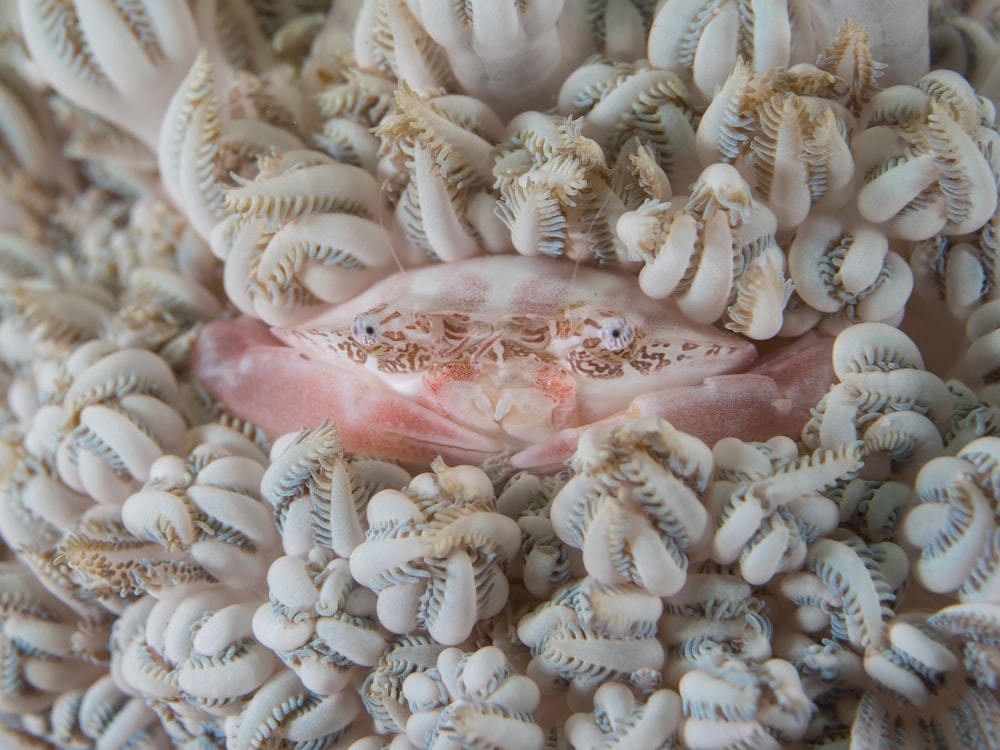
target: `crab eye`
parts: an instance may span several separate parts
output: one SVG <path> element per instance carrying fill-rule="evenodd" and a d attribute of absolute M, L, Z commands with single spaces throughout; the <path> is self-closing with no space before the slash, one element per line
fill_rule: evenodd
<path fill-rule="evenodd" d="M 601 327 L 600 335 L 603 345 L 607 350 L 615 352 L 622 351 L 631 345 L 635 338 L 635 329 L 631 322 L 621 317 L 609 319 Z"/>
<path fill-rule="evenodd" d="M 351 332 L 352 338 L 359 344 L 363 346 L 374 346 L 381 341 L 381 327 L 379 321 L 373 316 L 367 313 L 362 313 L 356 317 L 352 325 Z"/>

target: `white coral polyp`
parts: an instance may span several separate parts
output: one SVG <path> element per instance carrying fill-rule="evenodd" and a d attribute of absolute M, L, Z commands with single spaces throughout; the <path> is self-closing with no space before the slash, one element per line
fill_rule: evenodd
<path fill-rule="evenodd" d="M 1 563 L 0 568 L 0 599 L 4 603 L 0 615 L 0 646 L 6 656 L 7 674 L 0 696 L 0 711 L 24 714 L 46 710 L 64 690 L 82 689 L 100 676 L 101 668 L 82 660 L 83 653 L 77 652 L 74 643 L 79 643 L 82 622 L 77 622 L 73 613 L 44 589 L 27 568 L 11 563 Z"/>
<path fill-rule="evenodd" d="M 122 621 L 130 626 L 119 631 L 113 669 L 118 679 L 131 690 L 165 703 L 183 719 L 199 722 L 234 713 L 271 675 L 278 663 L 273 653 L 252 637 L 251 618 L 258 601 L 221 586 L 195 593 L 183 599 L 164 599 L 149 607 L 149 600 L 142 600 L 130 606 L 142 620 L 125 614 Z"/>
<path fill-rule="evenodd" d="M 789 272 L 797 294 L 811 308 L 829 317 L 839 314 L 843 317 L 835 325 L 844 326 L 854 322 L 899 323 L 913 286 L 912 272 L 902 257 L 890 250 L 886 236 L 876 228 L 863 223 L 849 226 L 835 216 L 813 213 L 798 229 L 788 252 Z"/>
<path fill-rule="evenodd" d="M 885 477 L 894 472 L 909 480 L 924 463 L 943 453 L 943 434 L 948 428 L 953 412 L 952 398 L 948 387 L 938 376 L 925 370 L 920 352 L 913 341 L 901 331 L 883 323 L 861 323 L 844 329 L 834 342 L 833 365 L 840 382 L 827 393 L 815 408 L 813 418 L 802 431 L 806 445 L 834 447 L 859 439 L 863 440 L 867 476 Z"/>
<path fill-rule="evenodd" d="M 470 654 L 455 648 L 447 648 L 437 656 L 436 669 L 412 674 L 403 681 L 403 692 L 412 713 L 406 724 L 406 736 L 418 747 L 430 750 L 456 750 L 481 744 L 500 750 L 542 750 L 545 738 L 542 728 L 533 722 L 532 713 L 538 708 L 541 696 L 537 685 L 529 678 L 515 672 L 502 650 L 489 645 Z"/>
<path fill-rule="evenodd" d="M 759 663 L 771 657 L 773 628 L 764 602 L 753 594 L 751 586 L 737 575 L 698 573 L 689 576 L 685 587 L 678 593 L 663 599 L 664 612 L 658 623 L 660 640 L 669 647 L 663 683 L 675 689 L 683 675 L 693 670 L 715 667 L 731 659 Z"/>
<path fill-rule="evenodd" d="M 275 652 L 309 690 L 320 695 L 333 695 L 347 688 L 350 680 L 358 676 L 360 667 L 373 667 L 385 648 L 385 639 L 376 624 L 375 597 L 371 591 L 361 587 L 351 578 L 346 559 L 323 560 L 327 556 L 317 549 L 306 559 L 286 555 L 275 560 L 268 572 L 269 602 L 261 605 L 253 616 L 254 637 Z"/>
<path fill-rule="evenodd" d="M 777 224 L 773 211 L 752 196 L 750 187 L 734 166 L 718 162 L 705 168 L 692 186 L 689 198 L 679 197 L 668 203 L 650 201 L 620 217 L 615 228 L 631 259 L 645 261 L 638 278 L 642 291 L 655 299 L 673 297 L 686 317 L 695 322 L 712 323 L 726 315 L 727 327 L 755 338 L 768 338 L 779 331 L 790 288 L 785 278 L 784 260 L 773 242 Z"/>
<path fill-rule="evenodd" d="M 777 748 L 784 742 L 792 742 L 805 736 L 809 721 L 815 708 L 804 692 L 798 673 L 793 665 L 781 659 L 772 659 L 760 664 L 749 664 L 733 660 L 711 669 L 691 671 L 682 678 L 679 688 L 686 720 L 682 729 L 685 746 L 691 750 L 713 750 L 717 748 L 735 746 Z"/>
<path fill-rule="evenodd" d="M 997 496 L 996 467 L 1000 452 L 1000 438 L 986 437 L 970 442 L 954 457 L 941 457 L 927 463 L 917 476 L 915 488 L 920 501 L 905 516 L 902 527 L 903 539 L 920 552 L 914 563 L 915 578 L 927 590 L 937 593 L 956 592 L 960 601 L 1000 603 L 1000 562 L 996 516 L 1000 501 Z"/>
<path fill-rule="evenodd" d="M 66 366 L 73 374 L 73 383 L 63 400 L 63 424 L 56 459 L 61 478 L 71 488 L 88 494 L 98 502 L 119 503 L 149 478 L 153 462 L 162 455 L 178 452 L 187 428 L 177 384 L 168 364 L 155 354 L 141 349 L 125 349 L 117 351 L 98 351 L 99 347 L 91 347 L 88 351 L 98 356 L 91 360 L 81 348 Z M 78 360 L 82 366 L 79 371 L 74 371 Z"/>
<path fill-rule="evenodd" d="M 318 428 L 285 435 L 275 441 L 270 454 L 271 461 L 261 481 L 261 496 L 272 505 L 285 553 L 305 558 L 312 554 L 314 547 L 333 551 L 336 555 L 346 558 L 364 539 L 363 515 L 368 501 L 378 490 L 402 488 L 410 479 L 409 473 L 392 461 L 369 457 L 348 455 L 341 450 L 339 437 L 329 424 Z"/>
<path fill-rule="evenodd" d="M 126 13 L 108 3 L 74 4 L 61 8 L 66 17 L 52 23 L 50 6 L 26 0 L 18 5 L 22 32 L 40 73 L 66 97 L 83 107 L 100 109 L 108 117 L 150 145 L 155 144 L 163 110 L 184 75 L 200 44 L 198 32 L 192 12 L 188 7 L 171 4 L 138 3 Z"/>
<path fill-rule="evenodd" d="M 569 691 L 568 704 L 573 710 L 582 710 L 601 683 L 609 679 L 628 682 L 643 690 L 653 689 L 660 683 L 664 654 L 663 644 L 657 639 L 657 621 L 662 611 L 662 604 L 659 598 L 633 585 L 603 584 L 588 576 L 560 589 L 547 601 L 519 621 L 516 631 L 520 640 L 531 649 L 532 658 L 526 672 L 547 693 L 560 689 Z"/>
<path fill-rule="evenodd" d="M 682 716 L 681 702 L 677 693 L 671 690 L 656 690 L 640 703 L 626 686 L 620 683 L 610 682 L 601 686 L 594 695 L 594 709 L 590 714 L 576 713 L 566 722 L 566 736 L 577 750 L 652 750 L 676 746 L 678 731 Z"/>
<path fill-rule="evenodd" d="M 864 174 L 864 184 L 857 193 L 858 212 L 869 222 L 882 225 L 890 235 L 910 240 L 924 240 L 936 234 L 962 234 L 978 230 L 997 209 L 997 165 L 996 148 L 1000 139 L 995 127 L 995 108 L 982 106 L 968 82 L 953 71 L 933 71 L 911 85 L 889 87 L 870 101 L 860 121 L 866 127 L 855 135 L 851 144 L 859 174 Z"/>
<path fill-rule="evenodd" d="M 281 671 L 263 684 L 243 706 L 238 715 L 228 717 L 225 722 L 226 746 L 229 750 L 253 750 L 270 745 L 281 747 L 329 747 L 341 738 L 362 711 L 361 701 L 355 693 L 347 691 L 328 696 L 317 695 L 301 684 L 291 672 Z"/>
<path fill-rule="evenodd" d="M 378 618 L 392 632 L 405 633 L 422 626 L 441 644 L 457 644 L 466 638 L 477 621 L 498 613 L 506 603 L 508 586 L 503 570 L 520 548 L 520 532 L 515 521 L 497 513 L 491 482 L 481 470 L 468 466 L 449 468 L 440 461 L 434 463 L 435 472 L 418 475 L 403 491 L 383 490 L 370 499 L 367 510 L 368 529 L 365 541 L 351 552 L 350 569 L 356 581 L 378 593 Z"/>
<path fill-rule="evenodd" d="M 261 579 L 278 549 L 279 539 L 271 517 L 271 510 L 259 497 L 259 486 L 265 469 L 257 460 L 239 455 L 226 455 L 221 448 L 215 448 L 215 455 L 204 456 L 196 452 L 187 462 L 175 456 L 160 457 L 151 468 L 149 481 L 142 490 L 130 496 L 122 505 L 122 520 L 126 528 L 138 537 L 156 542 L 169 551 L 182 551 L 214 579 L 232 587 L 253 586 Z"/>
<path fill-rule="evenodd" d="M 577 472 L 553 499 L 550 512 L 554 532 L 568 545 L 582 549 L 584 564 L 591 576 L 605 583 L 634 583 L 659 596 L 670 596 L 684 585 L 688 563 L 687 556 L 701 551 L 709 538 L 709 520 L 700 498 L 710 476 L 712 460 L 708 447 L 698 439 L 673 429 L 667 421 L 645 416 L 613 430 L 601 424 L 582 434 L 577 452 L 569 461 Z"/>
<path fill-rule="evenodd" d="M 711 100 L 716 90 L 726 79 L 741 53 L 750 56 L 754 70 L 761 72 L 788 64 L 792 39 L 792 26 L 786 0 L 768 0 L 744 4 L 730 0 L 709 3 L 686 0 L 669 0 L 659 5 L 648 38 L 648 56 L 653 65 L 680 73 L 693 84 L 704 100 Z"/>
<path fill-rule="evenodd" d="M 848 444 L 834 451 L 817 450 L 813 454 L 800 457 L 792 441 L 776 437 L 765 444 L 746 444 L 734 438 L 723 438 L 713 449 L 718 479 L 707 493 L 706 505 L 715 517 L 716 528 L 711 546 L 712 558 L 723 565 L 738 562 L 742 578 L 753 585 L 762 585 L 778 573 L 799 569 L 805 562 L 808 546 L 820 536 L 832 532 L 839 524 L 840 512 L 836 503 L 821 493 L 836 483 L 853 477 L 861 468 L 862 443 Z"/>

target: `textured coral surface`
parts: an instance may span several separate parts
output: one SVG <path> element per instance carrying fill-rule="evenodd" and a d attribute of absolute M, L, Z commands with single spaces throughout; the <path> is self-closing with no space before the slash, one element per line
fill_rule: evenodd
<path fill-rule="evenodd" d="M 620 748 L 860 750 L 1000 748 L 1000 118 L 1000 2 L 989 0 L 0 0 L 0 515 L 0 746 L 5 748 L 302 750 Z"/>

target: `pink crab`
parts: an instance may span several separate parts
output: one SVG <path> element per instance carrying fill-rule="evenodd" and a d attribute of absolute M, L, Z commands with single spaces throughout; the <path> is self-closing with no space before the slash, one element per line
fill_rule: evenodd
<path fill-rule="evenodd" d="M 514 466 L 552 469 L 572 454 L 581 431 L 594 424 L 654 413 L 710 443 L 728 434 L 759 441 L 777 434 L 797 435 L 817 400 L 834 380 L 830 359 L 830 339 L 807 337 L 753 364 L 758 352 L 750 342 L 714 327 L 689 323 L 671 302 L 646 298 L 633 276 L 539 257 L 492 256 L 401 272 L 296 327 L 270 329 L 250 318 L 212 322 L 201 332 L 194 351 L 195 373 L 201 383 L 227 410 L 260 426 L 271 436 L 333 420 L 347 450 L 393 457 L 408 463 L 425 464 L 440 454 L 448 462 L 474 462 L 508 451 Z"/>

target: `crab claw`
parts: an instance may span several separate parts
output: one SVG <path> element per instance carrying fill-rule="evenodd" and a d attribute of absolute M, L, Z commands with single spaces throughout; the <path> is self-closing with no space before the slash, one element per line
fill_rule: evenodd
<path fill-rule="evenodd" d="M 427 464 L 440 454 L 450 463 L 477 463 L 505 449 L 502 443 L 460 425 L 382 386 L 377 380 L 328 363 L 313 360 L 275 339 L 261 322 L 247 318 L 211 322 L 200 333 L 192 354 L 194 371 L 200 385 L 228 411 L 264 428 L 271 439 L 283 433 L 319 426 L 322 422 L 333 420 L 345 450 L 358 453 L 392 456 L 405 463 Z M 336 388 L 325 387 L 331 381 L 338 383 Z"/>
<path fill-rule="evenodd" d="M 595 424 L 621 424 L 637 416 L 652 415 L 666 419 L 678 430 L 694 435 L 710 446 L 723 437 L 733 436 L 745 441 L 765 441 L 776 435 L 798 437 L 809 418 L 811 409 L 837 380 L 833 368 L 831 354 L 833 338 L 808 335 L 790 346 L 761 359 L 746 373 L 708 377 L 699 385 L 668 389 L 639 396 L 633 400 L 626 410 L 594 423 L 560 431 L 550 438 L 514 454 L 510 465 L 522 469 L 557 469 L 575 450 L 580 435 Z"/>

